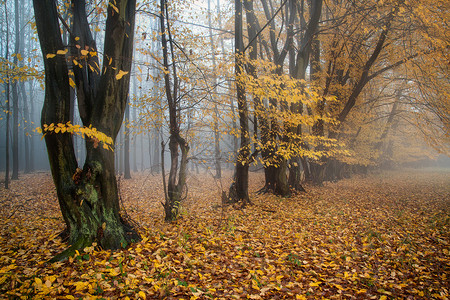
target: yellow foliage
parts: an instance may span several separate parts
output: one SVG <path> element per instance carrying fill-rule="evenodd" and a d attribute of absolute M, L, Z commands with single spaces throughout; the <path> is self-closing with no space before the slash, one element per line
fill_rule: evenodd
<path fill-rule="evenodd" d="M 72 125 L 70 121 L 64 124 L 62 123 L 55 124 L 53 123 L 49 124 L 43 124 L 43 129 L 38 127 L 34 130 L 39 133 L 43 133 L 43 137 L 44 136 L 49 133 L 62 133 L 60 134 L 66 133 L 75 134 L 82 137 L 84 140 L 85 136 L 93 140 L 94 144 L 94 147 L 97 147 L 99 143 L 103 143 L 103 148 L 109 150 L 113 151 L 112 147 L 113 145 L 113 139 L 102 132 L 99 131 L 91 126 L 87 127 L 86 126 Z"/>

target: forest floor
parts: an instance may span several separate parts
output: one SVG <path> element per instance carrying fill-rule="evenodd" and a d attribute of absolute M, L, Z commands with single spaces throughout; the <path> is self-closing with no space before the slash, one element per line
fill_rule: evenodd
<path fill-rule="evenodd" d="M 189 178 L 189 197 L 184 201 L 180 218 L 176 223 L 166 224 L 163 220 L 161 177 L 143 173 L 135 173 L 132 180 L 120 180 L 121 197 L 127 213 L 139 225 L 143 240 L 132 245 L 123 251 L 111 252 L 90 247 L 66 261 L 49 264 L 47 260 L 68 247 L 56 237 L 64 227 L 50 175 L 46 173 L 21 176 L 20 180 L 12 182 L 9 190 L 0 187 L 0 298 L 25 299 L 225 299 L 450 299 L 450 170 L 402 170 L 354 177 L 319 187 L 307 186 L 307 192 L 288 198 L 254 194 L 263 184 L 263 174 L 252 173 L 250 185 L 252 205 L 244 209 L 221 206 L 220 185 L 227 189 L 230 177 L 217 181 L 207 174 L 192 174 Z"/>

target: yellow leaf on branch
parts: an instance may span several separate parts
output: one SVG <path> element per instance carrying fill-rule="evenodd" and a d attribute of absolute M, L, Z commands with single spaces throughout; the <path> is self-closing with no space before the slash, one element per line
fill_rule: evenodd
<path fill-rule="evenodd" d="M 118 81 L 119 80 L 125 75 L 129 73 L 128 71 L 119 70 L 118 75 L 117 73 L 115 77 Z"/>

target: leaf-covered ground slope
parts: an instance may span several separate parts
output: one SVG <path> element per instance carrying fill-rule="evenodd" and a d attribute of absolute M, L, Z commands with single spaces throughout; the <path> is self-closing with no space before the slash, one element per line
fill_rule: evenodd
<path fill-rule="evenodd" d="M 319 187 L 307 187 L 308 192 L 288 199 L 267 195 L 252 195 L 253 206 L 241 210 L 221 206 L 220 185 L 228 186 L 229 178 L 218 182 L 206 174 L 191 175 L 189 182 L 189 196 L 184 203 L 180 220 L 173 224 L 164 224 L 163 219 L 161 177 L 147 174 L 134 174 L 133 179 L 120 181 L 122 199 L 128 213 L 141 227 L 143 241 L 119 252 L 102 251 L 91 247 L 65 262 L 46 264 L 47 260 L 67 247 L 57 237 L 63 225 L 50 175 L 38 174 L 24 176 L 18 181 L 13 181 L 10 190 L 0 189 L 1 234 L 0 239 L 0 294 L 2 298 L 91 299 L 101 298 L 158 299 L 323 299 L 389 299 L 394 298 L 415 299 L 426 298 L 449 299 L 450 258 L 449 254 L 450 232 L 450 173 L 446 171 L 427 171 L 411 170 L 407 172 L 393 172 L 349 179 Z M 251 174 L 251 190 L 255 191 L 263 185 L 263 174 Z"/>

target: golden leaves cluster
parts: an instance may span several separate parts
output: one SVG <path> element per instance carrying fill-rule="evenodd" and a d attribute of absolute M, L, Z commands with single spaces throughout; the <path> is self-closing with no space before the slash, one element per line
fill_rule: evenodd
<path fill-rule="evenodd" d="M 84 139 L 88 138 L 92 139 L 94 143 L 94 147 L 97 147 L 99 143 L 102 143 L 103 148 L 109 150 L 113 151 L 113 142 L 112 138 L 108 136 L 104 133 L 98 130 L 91 125 L 87 127 L 79 125 L 73 125 L 70 121 L 66 123 L 58 123 L 44 124 L 42 128 L 36 128 L 37 133 L 43 133 L 43 137 L 47 134 L 55 133 L 56 134 L 62 134 L 66 133 L 78 135 Z"/>

